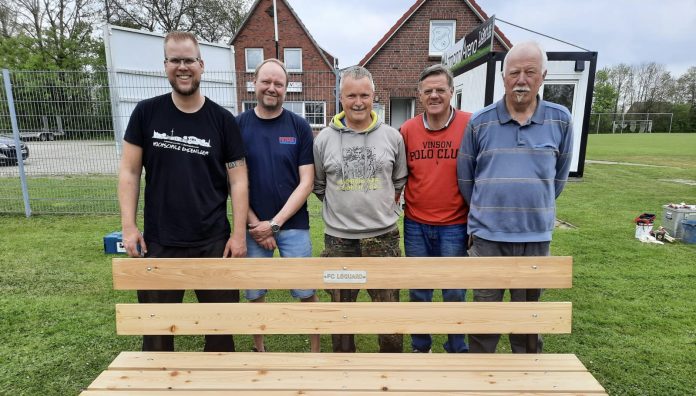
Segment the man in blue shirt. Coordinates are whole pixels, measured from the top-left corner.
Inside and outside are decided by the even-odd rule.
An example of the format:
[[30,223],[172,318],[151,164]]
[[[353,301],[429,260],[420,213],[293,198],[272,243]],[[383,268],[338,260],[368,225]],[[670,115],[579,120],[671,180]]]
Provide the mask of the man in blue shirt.
[[[460,191],[469,205],[468,225],[470,256],[549,256],[549,248],[555,221],[555,199],[560,195],[568,176],[572,151],[572,127],[570,113],[562,106],[541,100],[538,93],[546,75],[547,56],[536,42],[525,42],[515,45],[507,54],[503,64],[504,98],[473,115],[467,127],[457,160],[458,183]],[[472,335],[470,337],[470,353],[495,352],[500,335]],[[510,289],[511,301],[535,301],[539,299],[540,290]],[[502,301],[504,290],[474,290],[474,301]],[[528,335],[510,334],[511,350],[516,353],[527,352]],[[531,335],[530,344],[536,344],[536,352],[541,351],[542,343],[540,337]]]
[[[309,228],[309,218],[306,201],[313,188],[314,171],[313,158],[313,137],[310,125],[301,117],[283,108],[288,79],[285,65],[277,59],[267,59],[256,68],[254,81],[257,104],[255,108],[242,113],[238,118],[244,144],[249,175],[249,195],[250,207],[248,215],[247,257],[272,257],[276,248],[282,257],[311,257],[312,249]],[[293,297],[306,301],[319,301],[314,290],[292,290]],[[266,290],[246,290],[245,297],[252,302],[264,302]],[[310,335],[310,347],[312,352],[320,352],[320,335]],[[255,350],[261,352],[265,351],[263,335],[254,335]]]

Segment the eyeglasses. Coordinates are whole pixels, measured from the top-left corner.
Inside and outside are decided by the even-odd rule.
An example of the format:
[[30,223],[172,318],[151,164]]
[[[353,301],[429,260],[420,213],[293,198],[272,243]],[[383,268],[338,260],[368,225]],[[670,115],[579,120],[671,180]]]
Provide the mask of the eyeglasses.
[[173,57],[175,58],[165,58],[165,62],[172,65],[177,66],[181,66],[182,64],[186,66],[191,66],[195,63],[201,61],[200,57],[190,58],[192,57],[183,58],[179,58]]
[[438,96],[442,96],[446,94],[444,93],[451,92],[447,89],[441,88],[437,88],[435,89],[427,89],[423,91],[422,92],[423,95],[428,96],[432,95],[434,93]]

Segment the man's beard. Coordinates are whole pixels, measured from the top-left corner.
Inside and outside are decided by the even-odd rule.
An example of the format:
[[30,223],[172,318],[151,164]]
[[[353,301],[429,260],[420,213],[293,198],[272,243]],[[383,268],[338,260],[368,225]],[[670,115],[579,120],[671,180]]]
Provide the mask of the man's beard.
[[516,87],[513,89],[513,93],[517,101],[517,103],[521,103],[526,95],[527,94],[531,91],[528,87]]
[[175,76],[174,79],[169,79],[170,84],[175,92],[183,96],[190,96],[194,94],[198,91],[200,85],[200,81],[193,78],[191,78],[192,82],[189,88],[185,90],[180,88],[179,87],[176,80]]
[[[259,103],[265,110],[273,112],[278,110],[282,107],[283,101],[282,101],[280,96],[276,96],[264,95]],[[276,100],[274,101],[268,101],[273,103],[267,103],[266,98],[271,98]]]

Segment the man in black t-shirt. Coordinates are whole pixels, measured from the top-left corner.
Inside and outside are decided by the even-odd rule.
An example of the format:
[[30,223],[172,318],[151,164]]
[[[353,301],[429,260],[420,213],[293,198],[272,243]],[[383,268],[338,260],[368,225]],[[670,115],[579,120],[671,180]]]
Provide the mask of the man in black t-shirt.
[[[199,87],[204,66],[197,40],[193,34],[185,32],[171,32],[165,37],[164,46],[166,75],[173,89],[170,93],[139,102],[131,116],[124,137],[118,188],[124,246],[128,255],[134,257],[244,257],[246,253],[245,225],[248,208],[248,183],[244,149],[239,129],[233,115],[201,94]],[[171,303],[182,302],[184,290],[138,290],[138,300],[142,303]],[[195,290],[199,302],[239,302],[239,292],[235,290]],[[159,336],[145,335],[143,339],[143,351],[174,351],[173,336]],[[231,335],[206,335],[205,351],[234,351],[234,343]],[[144,167],[145,173],[144,233],[140,234],[136,220],[141,175]],[[231,195],[235,228],[230,227],[226,207],[228,194]]]

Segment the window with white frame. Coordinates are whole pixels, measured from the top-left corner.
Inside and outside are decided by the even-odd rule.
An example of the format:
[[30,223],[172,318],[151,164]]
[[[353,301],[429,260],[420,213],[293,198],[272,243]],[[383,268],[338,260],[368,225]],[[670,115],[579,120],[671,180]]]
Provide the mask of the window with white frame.
[[326,116],[325,102],[304,102],[304,117],[311,125],[316,126],[325,126],[326,124],[325,120]]
[[263,61],[264,57],[263,52],[263,48],[245,48],[245,52],[246,72],[254,72],[257,66]]
[[[318,101],[309,101],[305,102],[297,101],[289,101],[283,103],[283,108],[293,112],[305,118],[311,126],[320,127],[326,126],[326,103]],[[252,101],[245,101],[242,103],[244,112],[255,107],[258,102]]]
[[430,23],[429,52],[429,56],[442,56],[443,53],[454,45],[455,41],[456,20],[431,20]]
[[302,72],[302,48],[284,48],[284,62],[288,72]]
[[311,126],[326,126],[326,109],[325,102],[312,101],[302,102],[291,102],[284,102],[283,107],[305,118]]
[[305,102],[284,102],[283,105],[284,108],[293,112],[299,115],[305,116],[304,115],[304,108],[303,103]]

